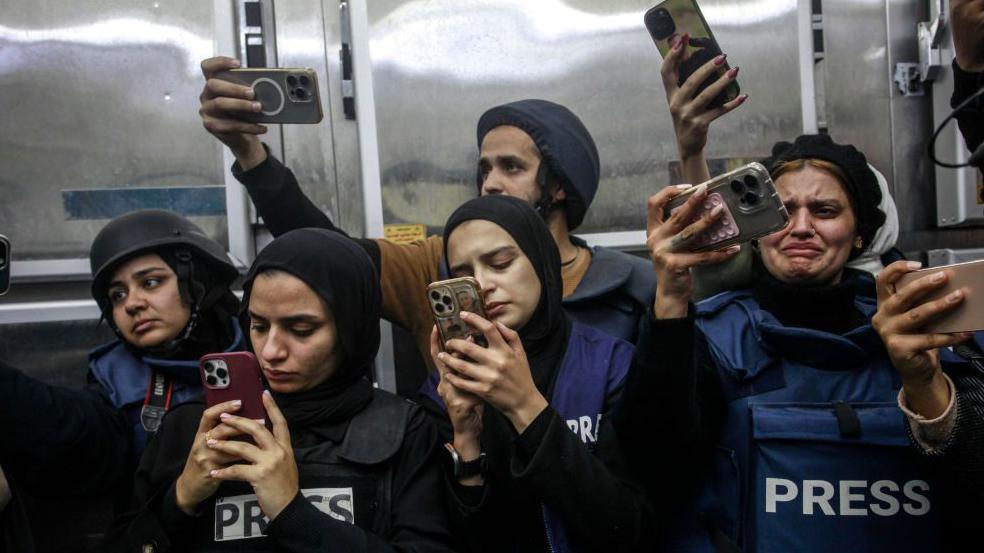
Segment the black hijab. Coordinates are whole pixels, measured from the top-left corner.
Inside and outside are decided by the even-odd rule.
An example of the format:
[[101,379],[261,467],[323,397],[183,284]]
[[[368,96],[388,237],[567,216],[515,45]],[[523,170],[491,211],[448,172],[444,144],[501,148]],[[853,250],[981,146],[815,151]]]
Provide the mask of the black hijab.
[[487,195],[470,200],[459,207],[448,219],[444,232],[444,260],[448,263],[448,241],[451,234],[462,223],[472,220],[484,220],[494,223],[508,233],[531,262],[541,286],[541,296],[535,312],[530,319],[518,332],[527,355],[534,380],[539,390],[548,398],[553,385],[554,377],[565,352],[570,331],[570,322],[562,306],[562,292],[561,263],[558,248],[544,221],[529,204],[517,198],[501,195]]
[[274,394],[277,403],[291,424],[329,424],[346,420],[363,408],[371,399],[372,385],[369,378],[380,341],[381,294],[378,275],[372,262],[364,250],[349,238],[325,230],[308,228],[291,231],[279,237],[264,248],[256,258],[244,282],[243,313],[247,314],[251,290],[257,276],[267,270],[281,270],[301,280],[323,299],[335,322],[339,357],[335,372],[325,381],[312,389],[292,394]]

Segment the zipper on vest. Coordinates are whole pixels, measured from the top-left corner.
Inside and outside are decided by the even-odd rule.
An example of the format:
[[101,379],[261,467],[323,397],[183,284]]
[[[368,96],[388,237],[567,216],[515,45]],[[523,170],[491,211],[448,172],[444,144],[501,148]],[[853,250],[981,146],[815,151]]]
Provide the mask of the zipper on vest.
[[541,504],[541,511],[547,545],[548,545],[548,550],[550,553],[554,553],[555,549],[549,529],[545,505]]

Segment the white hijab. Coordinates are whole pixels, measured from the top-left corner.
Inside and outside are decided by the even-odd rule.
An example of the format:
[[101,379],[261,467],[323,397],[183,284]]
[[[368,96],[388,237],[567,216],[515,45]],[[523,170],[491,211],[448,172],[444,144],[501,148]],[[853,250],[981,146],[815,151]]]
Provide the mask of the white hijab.
[[886,216],[885,222],[877,231],[872,242],[860,256],[849,262],[847,266],[852,268],[866,271],[874,275],[884,268],[880,258],[895,246],[899,235],[899,221],[897,208],[889,190],[887,181],[883,174],[869,164],[869,168],[874,174],[882,192],[882,199],[878,206],[880,210],[884,212]]

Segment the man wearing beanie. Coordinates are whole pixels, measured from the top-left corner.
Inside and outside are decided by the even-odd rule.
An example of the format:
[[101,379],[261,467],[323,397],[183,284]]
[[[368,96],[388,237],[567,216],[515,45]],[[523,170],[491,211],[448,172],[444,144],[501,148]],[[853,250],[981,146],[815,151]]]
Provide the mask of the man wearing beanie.
[[[594,140],[579,118],[564,106],[544,100],[523,100],[494,107],[480,116],[477,133],[480,156],[476,185],[480,194],[504,194],[525,199],[535,207],[547,223],[559,249],[563,263],[564,307],[573,318],[617,337],[634,342],[639,322],[653,298],[655,283],[649,261],[602,247],[589,248],[584,241],[569,234],[581,223],[595,195],[600,180],[600,162]],[[215,72],[233,67],[231,58],[213,58],[202,62],[206,83],[200,111],[205,127],[230,148],[237,159],[232,173],[243,184],[274,237],[295,228],[316,227],[343,232],[302,193],[292,172],[266,150],[256,135],[261,131],[233,119],[215,101],[243,98],[243,88],[210,78]],[[402,246],[385,240],[357,239],[379,268],[383,295],[383,317],[411,331],[427,366],[432,366],[429,354],[429,338],[433,321],[424,291],[428,283],[448,277],[441,273],[442,239],[436,236]]]

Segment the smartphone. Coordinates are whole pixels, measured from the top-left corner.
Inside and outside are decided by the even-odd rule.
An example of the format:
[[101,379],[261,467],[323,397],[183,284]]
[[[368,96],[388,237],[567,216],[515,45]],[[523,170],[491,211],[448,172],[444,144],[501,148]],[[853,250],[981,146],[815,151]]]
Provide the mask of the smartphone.
[[11,253],[9,240],[4,236],[0,234],[0,295],[4,295],[9,289],[10,279]]
[[205,392],[205,401],[208,408],[227,401],[238,400],[242,401],[242,406],[236,415],[252,419],[265,425],[268,429],[272,428],[263,405],[261,397],[265,387],[261,375],[261,370],[255,356],[249,352],[228,352],[203,355],[199,363],[202,382]]
[[896,283],[897,289],[902,289],[916,280],[940,271],[946,272],[948,276],[946,284],[923,299],[924,302],[940,299],[959,289],[964,292],[964,299],[959,305],[948,312],[936,317],[925,325],[924,330],[931,333],[948,333],[984,330],[984,260],[969,262],[923,269],[905,274]]
[[[697,221],[718,205],[724,205],[724,212],[714,225],[692,239],[688,247],[688,251],[707,251],[721,249],[734,244],[745,243],[780,230],[788,223],[789,215],[767,170],[760,163],[751,163],[706,182],[708,193],[703,205],[685,224],[689,225]],[[667,211],[671,214],[680,209],[698,187],[693,187],[672,199],[667,206]]]
[[243,120],[256,123],[287,123],[312,124],[320,122],[323,116],[319,94],[317,75],[313,69],[305,68],[245,68],[223,71],[216,74],[215,78],[251,87],[262,107],[259,113],[241,113],[238,117]]
[[475,343],[487,348],[487,342],[483,334],[463,321],[460,316],[461,312],[466,311],[487,318],[482,295],[477,280],[471,277],[463,277],[433,282],[427,287],[427,294],[433,316],[441,338],[440,342],[442,349],[447,341],[454,338],[467,340],[471,336]]
[[[689,58],[680,65],[678,85],[682,85],[696,70],[722,53],[722,52],[699,8],[695,0],[665,0],[647,11],[644,16],[645,26],[664,59],[669,52],[676,37],[686,32],[690,36],[687,46]],[[708,104],[708,109],[712,109],[737,98],[740,93],[740,88],[736,80],[732,80],[727,87]],[[722,75],[731,68],[726,61],[699,85],[695,96],[712,84]]]

